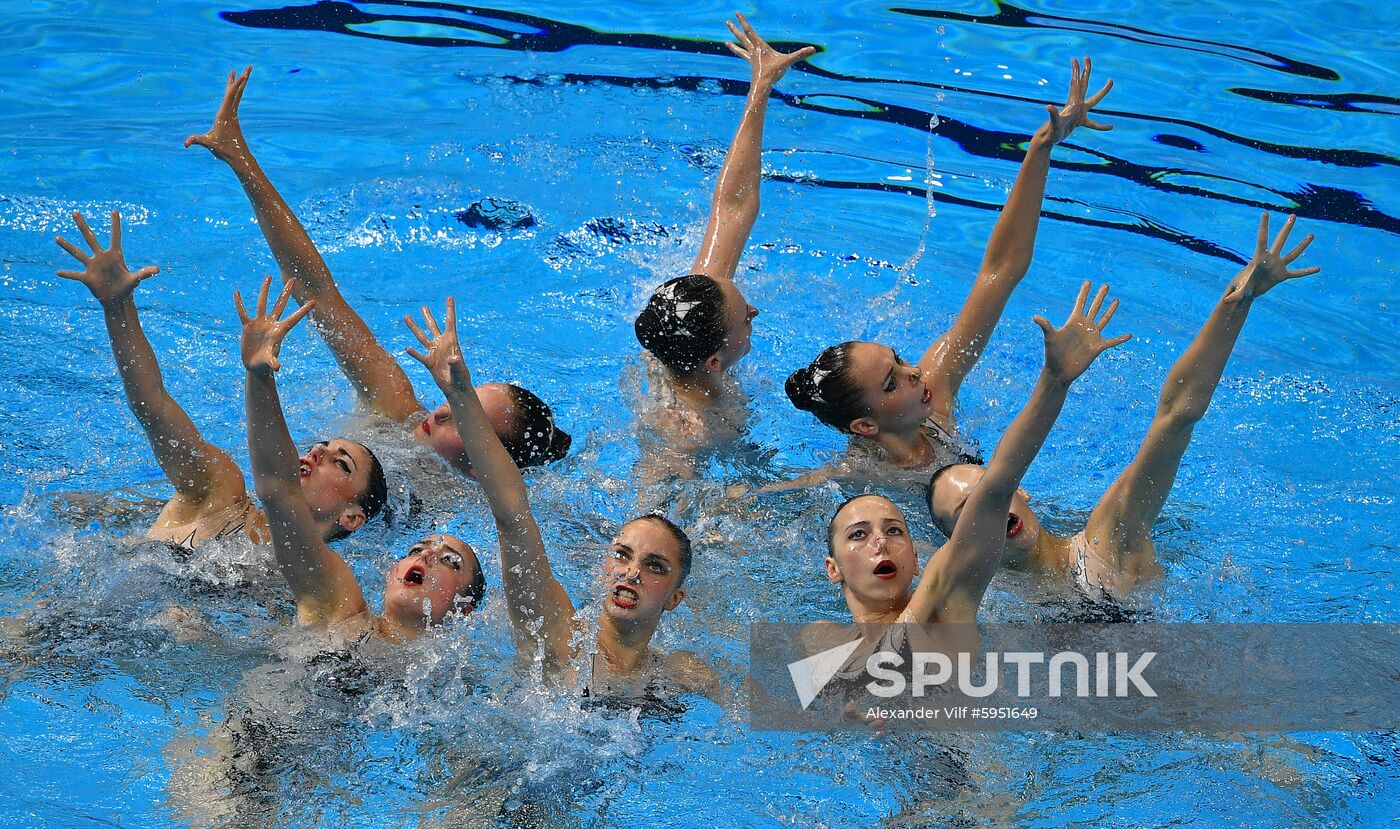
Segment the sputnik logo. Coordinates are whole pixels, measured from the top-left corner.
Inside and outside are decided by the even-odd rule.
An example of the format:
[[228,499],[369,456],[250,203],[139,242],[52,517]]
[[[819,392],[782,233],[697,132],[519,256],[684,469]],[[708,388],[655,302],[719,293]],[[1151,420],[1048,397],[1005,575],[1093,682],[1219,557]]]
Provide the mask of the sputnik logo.
[[864,640],[863,636],[853,641],[827,650],[787,665],[789,672],[803,710],[806,710],[856,649]]

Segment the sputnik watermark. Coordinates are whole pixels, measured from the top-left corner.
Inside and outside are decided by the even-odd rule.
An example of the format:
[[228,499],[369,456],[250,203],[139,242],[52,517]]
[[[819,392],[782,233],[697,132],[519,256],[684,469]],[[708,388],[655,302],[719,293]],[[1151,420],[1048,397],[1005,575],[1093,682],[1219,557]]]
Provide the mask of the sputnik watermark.
[[[1142,675],[1157,653],[1151,651],[1138,654],[1130,666],[1131,653],[1123,652],[1098,652],[1093,654],[1092,689],[1089,655],[1071,651],[1054,653],[1047,658],[1045,652],[987,652],[984,659],[983,682],[974,682],[973,654],[964,651],[957,654],[956,685],[961,694],[975,698],[991,696],[1000,690],[1000,662],[1014,666],[1016,674],[1016,695],[1024,699],[1032,696],[1033,666],[1045,665],[1049,697],[1064,697],[1064,681],[1067,675],[1074,674],[1073,695],[1079,697],[1128,697],[1131,686],[1142,697],[1156,697],[1157,693]],[[910,681],[894,668],[902,667],[906,660],[896,652],[880,651],[867,658],[865,670],[875,680],[865,686],[867,691],[876,697],[891,698],[904,694],[907,688],[914,697],[921,697],[946,684],[954,675],[954,664],[947,654],[935,651],[913,653]]]
[[1400,626],[1337,624],[1257,625],[1118,623],[1022,625],[792,625],[757,623],[751,629],[750,723],[758,730],[831,730],[868,728],[873,720],[900,721],[905,728],[931,730],[998,730],[1053,729],[1109,731],[1192,730],[1231,733],[1238,731],[1389,730],[1400,727]]
[[[879,650],[865,660],[864,671],[873,679],[863,687],[872,696],[888,699],[909,693],[919,698],[955,679],[958,692],[972,698],[988,697],[1000,691],[1002,662],[1015,669],[1015,696],[1031,698],[1034,667],[1044,665],[1049,697],[1064,697],[1067,676],[1073,683],[1071,694],[1077,697],[1126,697],[1134,691],[1145,698],[1159,696],[1143,674],[1157,654],[1150,651],[1134,655],[1126,652],[1099,652],[1089,655],[1073,651],[1050,653],[1022,651],[984,653],[982,665],[982,682],[976,682],[972,653],[963,651],[956,654],[956,673],[953,659],[941,651],[912,652],[912,661],[895,651]],[[863,637],[788,664],[788,670],[803,710],[806,710],[864,641]],[[909,679],[897,669],[911,661]],[[964,715],[972,707],[963,706]]]
[[864,640],[860,638],[853,641],[791,663],[787,667],[803,710],[806,710]]

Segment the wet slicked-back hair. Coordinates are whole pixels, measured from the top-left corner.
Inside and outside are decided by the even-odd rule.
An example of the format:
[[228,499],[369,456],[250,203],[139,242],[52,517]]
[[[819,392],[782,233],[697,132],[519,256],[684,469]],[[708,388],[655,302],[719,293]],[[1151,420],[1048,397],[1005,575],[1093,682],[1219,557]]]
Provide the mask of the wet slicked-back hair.
[[512,433],[501,437],[502,443],[518,467],[523,469],[544,464],[563,458],[569,450],[572,440],[570,435],[557,427],[552,410],[541,398],[523,387],[512,384],[505,384],[515,414]]
[[941,520],[934,510],[932,500],[937,480],[948,471],[957,466],[964,465],[967,461],[960,460],[944,465],[933,472],[925,487],[925,503],[927,504],[932,522],[946,538],[951,539],[954,527]]
[[[344,439],[364,449],[369,459],[367,469],[368,481],[365,489],[356,496],[355,502],[365,513],[366,524],[383,511],[388,500],[388,486],[383,466],[373,451],[367,445]],[[349,536],[351,531],[344,530],[337,522],[330,540],[339,540]]]
[[484,598],[487,586],[484,569],[473,548],[473,556],[476,566],[476,572],[472,580],[460,593],[461,597],[470,604],[473,611],[479,608]]
[[856,384],[851,365],[851,353],[857,342],[849,341],[825,349],[811,364],[792,373],[784,384],[787,396],[798,409],[813,413],[822,423],[850,434],[850,422],[871,413],[869,407],[860,388]]
[[690,375],[710,357],[722,349],[726,341],[724,295],[718,283],[711,277],[701,274],[692,274],[667,281],[656,290],[634,323],[634,331],[641,345],[677,376]]
[[678,585],[683,584],[691,571],[692,563],[692,544],[687,534],[676,524],[664,515],[658,512],[654,512],[639,517],[628,523],[634,523],[640,521],[653,521],[667,529],[678,545],[680,556],[681,578]]

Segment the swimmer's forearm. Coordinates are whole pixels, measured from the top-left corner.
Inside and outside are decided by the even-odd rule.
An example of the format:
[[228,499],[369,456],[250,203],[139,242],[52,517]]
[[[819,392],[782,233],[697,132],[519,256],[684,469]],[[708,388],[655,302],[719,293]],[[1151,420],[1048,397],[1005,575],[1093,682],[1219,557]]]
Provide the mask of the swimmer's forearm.
[[164,474],[179,493],[202,498],[207,497],[223,477],[230,486],[242,487],[242,477],[226,454],[207,442],[184,410],[165,389],[157,358],[142,328],[134,301],[129,296],[116,302],[103,305],[104,318],[115,361],[123,386],[128,405],[145,432]]
[[468,456],[496,516],[517,516],[529,513],[528,492],[522,474],[496,434],[473,387],[469,383],[466,389],[449,386],[443,389]]
[[1026,273],[1032,259],[1049,167],[1053,143],[1047,122],[1033,136],[1010,193],[990,236],[981,269],[982,274],[992,274],[1018,282]]
[[1251,299],[1229,302],[1221,299],[1190,345],[1172,367],[1163,385],[1156,416],[1180,427],[1190,427],[1204,417],[1245,322],[1252,303]]
[[1032,261],[1053,143],[1048,123],[1033,136],[1012,189],[992,231],[977,278],[950,330],[932,346],[920,361],[920,366],[935,373],[935,380],[946,382],[946,399],[954,400],[962,382],[980,358],[1003,313],[1012,293],[1026,274]]
[[260,228],[281,270],[284,281],[295,279],[294,296],[301,304],[315,299],[317,305],[312,314],[313,323],[326,342],[341,369],[359,396],[375,411],[393,420],[406,420],[422,409],[403,370],[379,343],[366,323],[343,298],[327,265],[297,217],[275,188],[250,151],[245,148],[241,153],[224,159],[237,175],[255,211]]
[[763,135],[771,85],[760,83],[752,85],[746,98],[744,111],[717,181],[713,204],[717,209],[721,204],[733,211],[739,211],[756,216],[760,204],[761,162]]
[[993,456],[986,473],[974,489],[958,520],[951,538],[930,561],[908,609],[909,621],[973,622],[985,591],[999,567],[1005,539],[1006,523],[1012,497],[1029,466],[1043,444],[1064,403],[1069,384],[1054,377],[1048,369],[1043,369],[1031,398],[1006,431]]
[[569,625],[574,609],[566,593],[553,574],[538,527],[531,510],[523,476],[496,434],[467,375],[463,372],[458,383],[445,382],[438,384],[446,395],[466,451],[490,504],[500,541],[502,586],[507,598],[508,611],[516,637],[524,642],[543,644],[552,662],[568,650]]
[[299,457],[286,423],[274,375],[245,371],[246,380],[245,397],[249,449],[255,488],[259,497],[270,510],[278,508],[287,509],[298,498],[303,499],[298,478]]
[[[986,474],[977,488],[993,500],[1009,500],[1042,447],[1062,409],[1070,384],[1054,376],[1048,368],[1043,368],[1035,388],[1028,402],[1006,430],[993,455]],[[996,510],[1004,527],[1006,507],[1002,506]]]
[[273,373],[245,372],[246,382],[245,397],[248,425],[248,437],[255,489],[266,515],[279,571],[296,597],[299,623],[320,625],[364,610],[363,596],[352,573],[342,559],[328,548],[316,525],[299,480],[299,456],[287,426]]
[[245,147],[242,152],[224,159],[238,178],[254,210],[260,228],[286,280],[295,278],[299,284],[295,297],[301,304],[311,299],[323,300],[329,292],[338,297],[338,291],[328,267],[298,218],[274,186],[249,149]]
[[761,157],[764,124],[772,83],[758,82],[751,85],[740,121],[717,180],[705,234],[692,271],[716,278],[732,278],[760,209]]
[[141,325],[134,301],[129,297],[115,303],[103,305],[104,319],[118,372],[122,380],[128,404],[144,427],[155,420],[155,414],[165,401],[173,403],[163,385],[163,378],[157,359]]

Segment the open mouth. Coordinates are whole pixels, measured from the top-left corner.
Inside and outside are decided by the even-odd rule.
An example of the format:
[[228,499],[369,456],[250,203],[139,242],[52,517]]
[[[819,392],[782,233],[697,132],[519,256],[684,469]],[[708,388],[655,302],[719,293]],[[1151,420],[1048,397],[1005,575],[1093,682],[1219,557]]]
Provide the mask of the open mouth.
[[931,391],[927,388],[925,388],[922,397],[922,403],[926,404],[930,402],[931,398]]
[[618,585],[613,588],[611,596],[613,603],[617,606],[623,609],[631,609],[637,605],[639,598],[639,594],[630,588]]
[[894,562],[890,560],[885,560],[878,563],[873,570],[875,577],[887,580],[892,579],[898,574],[898,569]]
[[404,585],[416,586],[420,586],[424,583],[425,571],[421,565],[413,565],[405,574],[402,579]]
[[1022,531],[1024,525],[1021,519],[1013,513],[1010,513],[1008,517],[1006,535],[1008,539],[1017,537]]
[[430,424],[431,418],[425,418],[421,424],[421,428],[425,435],[431,435]]
[[312,468],[311,464],[305,459],[300,459],[298,473],[300,477],[307,477],[311,474]]

